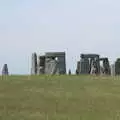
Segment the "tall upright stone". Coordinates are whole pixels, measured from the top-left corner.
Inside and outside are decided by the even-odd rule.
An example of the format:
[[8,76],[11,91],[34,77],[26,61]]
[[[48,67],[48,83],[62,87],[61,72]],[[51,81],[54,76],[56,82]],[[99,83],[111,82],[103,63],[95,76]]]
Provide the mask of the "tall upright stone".
[[94,60],[93,60],[91,65],[91,69],[90,74],[97,74],[98,72],[97,66],[97,62]]
[[38,74],[45,74],[45,56],[39,56],[38,63]]
[[112,64],[111,67],[111,76],[115,76],[115,64]]
[[78,61],[77,64],[76,75],[80,74],[80,61]]
[[111,73],[110,66],[108,58],[105,58],[103,61],[103,63],[104,71],[106,75],[110,75]]
[[99,57],[98,59],[97,57],[96,62],[97,74],[100,74],[100,68],[101,70],[100,64]]
[[79,74],[89,74],[90,65],[89,64],[89,59],[87,58],[81,58],[80,63],[80,69]]
[[115,73],[116,75],[120,75],[120,58],[118,58],[115,63]]
[[101,74],[108,75],[112,74],[111,73],[111,70],[108,58],[100,58],[99,61],[100,61],[104,64],[101,66]]
[[31,73],[32,75],[36,75],[37,73],[37,55],[38,54],[34,53],[32,55],[32,64]]
[[2,75],[9,75],[8,67],[7,64],[4,64],[3,68],[2,69]]
[[95,59],[93,58],[89,58],[89,72],[90,74],[94,66]]

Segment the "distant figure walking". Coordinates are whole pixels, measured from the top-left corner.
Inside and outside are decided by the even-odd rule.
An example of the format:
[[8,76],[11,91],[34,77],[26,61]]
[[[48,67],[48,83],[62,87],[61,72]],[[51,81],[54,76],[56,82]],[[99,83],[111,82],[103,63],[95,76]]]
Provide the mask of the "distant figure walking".
[[71,70],[69,68],[68,74],[71,75]]

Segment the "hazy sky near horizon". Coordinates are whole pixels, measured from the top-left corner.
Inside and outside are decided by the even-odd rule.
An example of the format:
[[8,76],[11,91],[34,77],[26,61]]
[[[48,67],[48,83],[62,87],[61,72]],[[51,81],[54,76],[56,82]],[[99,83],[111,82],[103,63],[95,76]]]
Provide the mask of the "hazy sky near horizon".
[[0,68],[2,68],[3,64],[7,62],[9,69],[10,73],[15,74],[26,74],[30,72],[31,62],[31,53],[36,52],[39,54],[49,51],[66,51],[67,56],[66,58],[67,64],[67,68],[71,68],[75,72],[76,63],[80,58],[80,53],[97,53],[104,57],[104,56],[108,56],[113,63],[117,57],[120,57],[120,33],[119,35],[120,29],[120,0],[0,0]]

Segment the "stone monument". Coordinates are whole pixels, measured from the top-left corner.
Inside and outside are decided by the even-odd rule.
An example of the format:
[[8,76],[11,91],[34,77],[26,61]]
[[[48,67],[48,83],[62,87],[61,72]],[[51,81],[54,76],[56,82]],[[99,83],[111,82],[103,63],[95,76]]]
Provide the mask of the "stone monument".
[[45,73],[48,74],[66,74],[66,63],[65,60],[66,62],[65,57],[65,52],[47,52],[45,55]]
[[120,75],[120,58],[118,58],[115,63],[115,75]]
[[32,62],[31,73],[32,75],[36,75],[37,73],[37,55],[38,54],[34,53],[32,55]]
[[78,62],[77,66],[77,70],[75,71],[78,71],[78,74],[88,74],[92,73],[91,70],[93,70],[93,65],[92,65],[94,61],[94,64],[96,64],[96,74],[100,73],[100,66],[99,59],[99,55],[95,54],[81,54],[80,58],[81,56],[81,60]]
[[9,75],[7,63],[6,65],[5,63],[2,69],[2,75]]
[[101,58],[98,60],[103,62],[102,71],[100,72],[106,75],[110,75],[111,74],[111,70],[108,58]]
[[[111,70],[108,58],[107,57],[105,58],[99,58],[101,57],[97,54],[81,54],[80,59],[81,57],[80,61],[77,62],[77,68],[76,72],[77,70],[76,74],[102,74],[109,75],[111,74]],[[103,66],[100,66],[100,63],[102,60]]]
[[32,66],[31,73],[34,74],[39,74],[37,75],[44,74],[66,74],[66,65],[65,52],[48,52],[46,53],[44,54],[46,55],[40,56],[38,58],[38,62],[37,59],[37,54],[35,53],[32,54]]

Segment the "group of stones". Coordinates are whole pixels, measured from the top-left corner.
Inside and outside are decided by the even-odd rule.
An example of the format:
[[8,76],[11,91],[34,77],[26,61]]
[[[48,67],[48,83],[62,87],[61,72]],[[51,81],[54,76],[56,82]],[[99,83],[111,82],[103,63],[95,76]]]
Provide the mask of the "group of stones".
[[[77,76],[79,74],[94,74],[98,75],[102,74],[107,75],[120,75],[120,58],[117,59],[115,63],[116,64],[110,65],[109,61],[107,57],[103,58],[99,58],[101,57],[97,54],[81,54],[80,59],[81,60],[77,62],[77,67],[76,72]],[[32,54],[32,62],[31,73],[32,75],[49,74],[66,74],[66,56],[65,52],[48,52],[44,54],[46,55],[39,56],[35,53]],[[5,63],[2,69],[2,75],[7,75],[9,74],[8,69],[7,63],[6,65]],[[71,71],[70,68],[68,73],[71,74]],[[101,64],[102,62],[102,66]]]
[[[120,75],[120,59],[117,59],[117,60],[114,65],[110,65],[109,60],[107,57],[102,58],[97,54],[81,54],[80,59],[81,60],[77,62],[77,67],[76,72],[77,76],[79,74],[89,74],[102,75],[100,74],[109,75]],[[38,74],[38,75],[43,74],[66,74],[66,59],[65,52],[47,52],[49,53],[45,53],[45,55],[41,56],[37,56],[37,54],[35,53],[32,54],[32,63],[31,74],[35,75]],[[71,74],[71,71],[70,68],[68,74]]]
[[100,55],[96,54],[81,54],[80,59],[81,60],[77,62],[77,65],[76,74],[93,74],[98,75],[96,74],[101,75],[120,75],[120,58],[117,59],[114,64],[110,65],[109,60],[107,57],[101,58]]
[[[96,54],[81,54],[81,58],[79,62],[78,60],[76,74],[102,74],[109,75],[111,74],[111,70],[108,58],[100,58],[100,56]],[[100,64],[101,62],[102,64],[102,65]]]
[[31,74],[34,75],[39,74],[37,75],[42,74],[66,74],[66,67],[65,52],[48,52],[46,53],[44,54],[46,55],[39,56],[38,57],[36,53],[33,53],[32,56],[32,63]]

